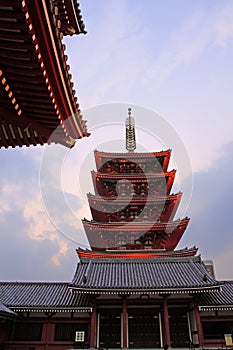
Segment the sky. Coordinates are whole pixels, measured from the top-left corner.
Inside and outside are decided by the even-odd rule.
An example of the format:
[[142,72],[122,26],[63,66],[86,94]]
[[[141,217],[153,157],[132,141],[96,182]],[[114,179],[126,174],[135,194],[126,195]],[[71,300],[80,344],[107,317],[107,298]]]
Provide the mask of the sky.
[[59,145],[0,150],[1,169],[0,184],[0,280],[25,281],[70,281],[75,271],[77,256],[75,249],[79,246],[86,247],[88,243],[83,232],[81,220],[85,217],[90,218],[86,197],[86,192],[93,192],[90,171],[94,169],[93,150],[115,151],[124,149],[124,122],[127,115],[127,108],[131,107],[136,124],[138,150],[155,151],[171,148],[173,157],[170,168],[177,168],[177,180],[173,188],[187,193],[185,208],[180,214],[191,218],[190,223],[180,243],[178,248],[197,246],[203,259],[213,259],[217,279],[233,279],[232,267],[233,245],[233,206],[232,202],[233,140],[233,2],[224,0],[119,0],[79,1],[88,34],[65,39],[66,51],[83,118],[87,120],[91,136],[78,141],[73,149],[69,150]]

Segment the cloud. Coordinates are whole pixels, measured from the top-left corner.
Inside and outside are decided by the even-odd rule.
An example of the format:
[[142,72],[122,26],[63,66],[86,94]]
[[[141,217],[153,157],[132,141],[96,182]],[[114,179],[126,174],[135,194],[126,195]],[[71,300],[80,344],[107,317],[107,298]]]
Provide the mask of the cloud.
[[[77,44],[66,37],[69,48],[69,55],[73,73],[78,79],[79,83],[82,87],[79,92],[80,98],[82,105],[91,106],[109,101],[113,98],[115,101],[122,97],[130,94],[146,65],[147,52],[146,51],[145,40],[147,29],[141,25],[139,20],[140,16],[140,9],[136,3],[133,7],[126,1],[121,1],[116,4],[114,1],[106,1],[104,6],[96,8],[95,15],[92,16],[94,8],[90,9],[90,19],[87,12],[87,17],[88,35],[83,39],[77,39]],[[77,53],[77,46],[83,48]]]
[[0,200],[1,209],[0,216],[1,229],[0,234],[1,241],[0,248],[0,280],[69,280],[72,276],[72,270],[77,258],[75,252],[76,245],[60,233],[56,226],[51,223],[50,219],[45,210],[40,193],[39,174],[41,150],[33,149],[15,149],[13,153],[12,150],[1,151],[1,157]]
[[221,9],[216,17],[216,20],[214,26],[214,32],[213,30],[215,44],[219,45],[220,46],[226,46],[226,45],[229,40],[232,41],[233,39],[233,3],[230,1]]
[[151,59],[144,77],[144,83],[146,84],[147,88],[151,86],[151,82],[154,82],[153,87],[158,89],[165,80],[172,74],[174,70],[183,65],[187,65],[196,60],[210,47],[224,47],[228,41],[233,39],[233,2],[226,3],[222,2],[219,9],[219,5],[204,9],[198,9],[177,28],[175,30],[170,40],[164,48],[155,59]]
[[204,259],[212,259],[215,263],[215,269],[217,273],[217,277],[223,279],[232,279],[232,258],[233,236],[233,208],[232,204],[233,192],[231,172],[233,172],[233,142],[223,146],[219,153],[219,157],[206,172],[194,173],[194,183],[193,194],[189,211],[191,219],[190,226],[180,244],[180,246],[189,245],[197,245]]

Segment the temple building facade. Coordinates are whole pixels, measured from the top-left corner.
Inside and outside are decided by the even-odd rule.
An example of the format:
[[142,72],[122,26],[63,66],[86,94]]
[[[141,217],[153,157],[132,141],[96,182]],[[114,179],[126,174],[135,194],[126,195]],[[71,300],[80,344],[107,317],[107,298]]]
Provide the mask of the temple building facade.
[[171,193],[176,171],[168,169],[172,150],[147,153],[134,152],[136,145],[133,120],[130,111],[126,126],[126,153],[94,152],[96,170],[91,173],[95,193],[87,195],[92,216],[91,220],[83,219],[83,226],[90,244],[90,249],[77,249],[78,261],[73,280],[66,283],[0,282],[0,348],[8,350],[59,350],[83,348],[96,349],[191,349],[209,349],[232,348],[233,316],[233,282],[215,280],[212,262],[204,263],[196,247],[180,249],[176,248],[189,223],[189,218],[174,219],[183,193]]

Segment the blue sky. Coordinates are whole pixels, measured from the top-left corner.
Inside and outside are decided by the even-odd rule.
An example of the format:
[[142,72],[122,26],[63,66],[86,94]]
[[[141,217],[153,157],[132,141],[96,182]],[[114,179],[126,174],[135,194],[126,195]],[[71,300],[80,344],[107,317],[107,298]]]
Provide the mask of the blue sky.
[[[56,145],[51,151],[64,157],[59,175],[54,181],[59,181],[65,201],[69,209],[61,219],[69,224],[65,229],[55,217],[58,204],[55,192],[49,192],[49,200],[55,205],[53,214],[42,201],[44,179],[52,173],[53,165],[43,168],[43,163],[50,151],[45,147],[1,150],[0,202],[1,206],[0,219],[1,235],[0,258],[0,280],[62,280],[69,281],[72,277],[77,259],[75,251],[79,237],[84,236],[80,219],[88,215],[85,193],[92,190],[87,179],[93,166],[91,151],[96,148],[107,150],[112,147],[111,138],[115,140],[124,138],[123,125],[127,112],[120,109],[117,118],[113,112],[108,114],[109,129],[102,128],[102,120],[97,106],[102,105],[114,107],[116,103],[125,106],[139,106],[156,112],[171,126],[171,130],[180,137],[189,156],[193,174],[193,187],[191,203],[186,213],[192,218],[179,247],[197,245],[203,258],[214,259],[217,278],[233,279],[231,268],[233,246],[232,213],[232,202],[233,112],[232,96],[233,86],[233,2],[221,0],[189,1],[170,0],[98,1],[87,0],[80,3],[88,34],[65,39],[66,50],[81,109],[92,133],[90,138],[78,141],[75,147],[69,152]],[[179,149],[174,148],[173,133],[164,140],[146,143],[142,133],[138,132],[138,142],[151,151],[172,147],[175,165]],[[148,124],[147,114],[135,115],[137,124],[155,132],[158,139],[160,131],[155,119]],[[185,189],[181,180],[176,186],[181,190]],[[67,229],[72,233],[72,240],[68,239]],[[113,124],[122,120],[122,126]],[[79,170],[75,168],[79,162]]]

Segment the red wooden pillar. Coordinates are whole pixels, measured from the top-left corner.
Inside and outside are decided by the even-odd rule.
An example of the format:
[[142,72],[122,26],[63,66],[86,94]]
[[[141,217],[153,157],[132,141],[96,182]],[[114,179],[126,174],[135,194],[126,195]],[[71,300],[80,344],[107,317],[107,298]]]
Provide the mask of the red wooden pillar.
[[122,319],[122,331],[123,335],[122,344],[124,349],[128,348],[128,335],[127,318],[127,302],[126,298],[123,298],[123,302]]
[[167,297],[164,297],[163,302],[164,320],[164,345],[167,345],[169,347],[171,346],[170,335],[169,317],[168,310],[168,306]]
[[48,320],[47,322],[43,323],[42,336],[41,340],[45,345],[45,350],[49,349],[48,348],[48,343],[47,345],[48,340],[49,328],[50,324]]
[[42,334],[41,342],[45,344],[45,350],[48,350],[49,347],[49,343],[54,341],[55,326],[56,325],[51,323],[51,319],[49,316],[48,319],[43,325]]
[[198,336],[199,347],[202,347],[204,342],[203,340],[204,340],[202,327],[200,315],[198,308],[195,304],[194,307],[194,312],[196,324]]
[[96,326],[96,309],[97,311],[96,303],[94,303],[94,304],[91,317],[91,325],[90,342],[90,348],[95,348],[95,342]]

